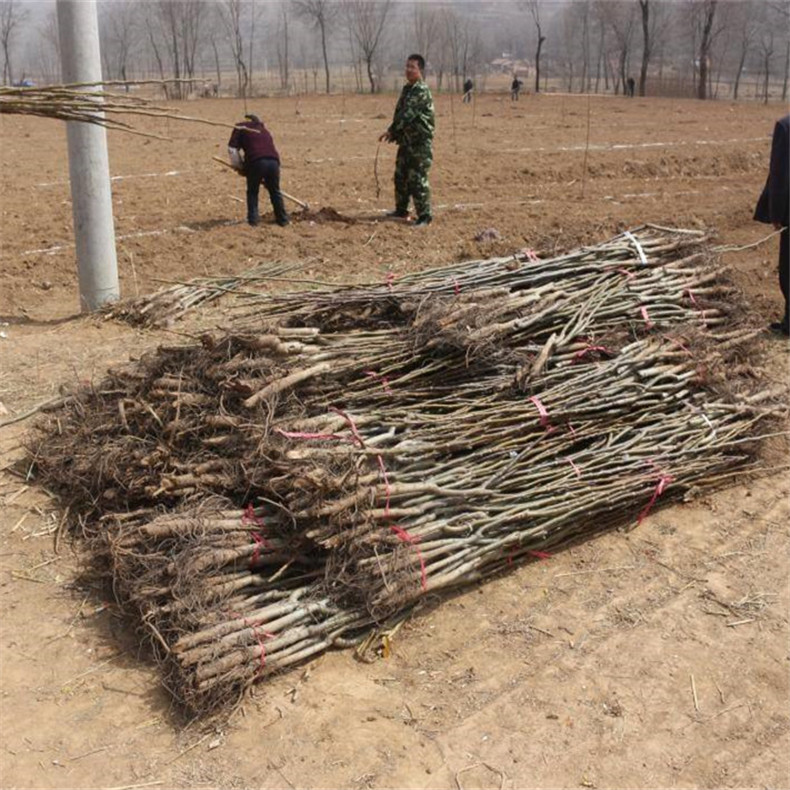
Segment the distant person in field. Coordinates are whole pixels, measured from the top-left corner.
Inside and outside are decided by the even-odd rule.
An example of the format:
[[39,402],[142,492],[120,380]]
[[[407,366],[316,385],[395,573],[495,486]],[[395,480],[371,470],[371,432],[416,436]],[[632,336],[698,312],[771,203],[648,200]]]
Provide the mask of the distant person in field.
[[629,97],[634,97],[635,93],[635,81],[633,77],[628,77],[626,83],[626,95]]
[[247,221],[252,227],[260,224],[259,203],[260,186],[262,182],[268,191],[276,222],[280,226],[288,226],[289,220],[280,191],[280,159],[271,134],[256,114],[247,114],[244,121],[235,128],[228,143],[228,151],[232,166],[246,176],[247,188]]
[[414,223],[415,227],[429,225],[432,221],[430,188],[428,176],[432,161],[432,144],[435,126],[435,111],[431,92],[423,77],[426,63],[420,54],[412,54],[407,59],[405,71],[406,84],[403,88],[395,108],[393,119],[387,130],[378,140],[397,143],[398,147],[394,177],[395,193],[395,210],[387,216],[406,218],[408,214],[409,199],[413,199],[417,219]]
[[523,84],[521,80],[520,81],[515,74],[511,83],[511,101],[518,101],[521,88]]
[[470,103],[472,99],[472,93],[474,88],[474,84],[471,78],[467,78],[463,86],[463,103]]
[[788,238],[790,221],[790,157],[789,153],[790,141],[790,114],[776,122],[773,134],[768,177],[764,188],[759,198],[754,215],[755,220],[772,225],[777,230],[781,229],[779,253],[779,285],[784,298],[784,314],[782,320],[770,324],[770,329],[785,336],[790,335],[790,311],[788,299],[788,292],[790,284],[790,239]]

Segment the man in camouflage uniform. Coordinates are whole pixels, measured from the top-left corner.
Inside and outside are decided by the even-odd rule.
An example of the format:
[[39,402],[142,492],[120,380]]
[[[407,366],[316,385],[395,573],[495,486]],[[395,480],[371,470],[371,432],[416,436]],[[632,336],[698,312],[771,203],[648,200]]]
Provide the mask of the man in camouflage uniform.
[[408,217],[409,197],[413,199],[417,217],[414,226],[427,226],[432,220],[428,175],[432,162],[432,143],[435,125],[434,105],[429,87],[423,80],[425,63],[422,55],[414,54],[407,59],[405,74],[407,82],[402,91],[395,109],[393,120],[387,131],[379,137],[380,141],[394,142],[399,144],[394,175],[396,208],[389,216]]

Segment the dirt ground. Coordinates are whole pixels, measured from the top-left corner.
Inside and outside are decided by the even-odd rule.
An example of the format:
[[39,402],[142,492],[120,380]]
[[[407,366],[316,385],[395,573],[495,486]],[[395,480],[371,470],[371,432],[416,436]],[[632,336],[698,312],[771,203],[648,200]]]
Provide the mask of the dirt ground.
[[[78,585],[75,552],[65,538],[54,544],[62,514],[48,493],[11,473],[28,421],[0,428],[1,784],[3,788],[281,788],[660,788],[790,788],[788,493],[787,445],[766,462],[766,474],[680,505],[654,511],[637,530],[606,535],[446,600],[430,602],[397,634],[390,657],[367,664],[340,650],[265,683],[223,726],[179,728],[157,675],[113,605]],[[395,96],[261,99],[249,104],[271,127],[283,159],[283,189],[318,208],[331,207],[355,222],[297,220],[288,228],[244,224],[243,181],[210,160],[225,153],[227,129],[169,121],[139,121],[142,129],[174,137],[173,143],[114,133],[109,138],[120,277],[124,296],[148,293],[169,280],[240,272],[266,260],[302,263],[301,276],[330,281],[374,280],[455,260],[486,257],[526,247],[545,253],[597,240],[642,222],[718,230],[720,245],[750,245],[771,232],[750,218],[765,177],[773,122],[785,110],[777,106],[572,96],[480,96],[472,106],[440,96],[433,176],[435,222],[425,230],[378,219],[392,204],[393,148],[381,145],[375,174],[378,135],[387,126]],[[138,330],[115,322],[79,316],[64,126],[56,121],[1,115],[0,124],[2,243],[0,258],[0,423],[58,394],[61,385],[101,377],[107,367],[152,346],[223,322],[223,303],[192,313],[166,330]],[[762,324],[779,316],[776,239],[722,256]],[[203,99],[182,105],[189,114],[227,123],[241,119],[241,102]],[[788,342],[766,334],[761,342],[769,376],[780,385],[788,380]],[[494,241],[476,242],[476,234],[495,228]]]

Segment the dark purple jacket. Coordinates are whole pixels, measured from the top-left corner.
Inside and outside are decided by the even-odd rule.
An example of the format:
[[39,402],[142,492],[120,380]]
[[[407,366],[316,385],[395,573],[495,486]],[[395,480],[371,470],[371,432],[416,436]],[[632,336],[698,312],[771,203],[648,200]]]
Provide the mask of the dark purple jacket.
[[764,223],[778,223],[787,228],[790,221],[790,114],[777,121],[774,129],[768,177],[764,188],[756,207],[754,219]]
[[[262,122],[246,121],[237,126],[244,128],[236,128],[232,133],[227,146],[243,150],[245,157],[245,163],[249,164],[263,157],[275,159],[279,162],[280,158],[271,135]],[[257,129],[259,132],[247,132],[246,129]]]

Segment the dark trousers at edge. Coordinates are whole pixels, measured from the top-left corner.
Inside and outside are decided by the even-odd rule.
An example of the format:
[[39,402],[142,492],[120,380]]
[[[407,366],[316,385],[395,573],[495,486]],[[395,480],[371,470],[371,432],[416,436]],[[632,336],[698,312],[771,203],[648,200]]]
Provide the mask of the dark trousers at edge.
[[790,230],[786,226],[782,231],[780,237],[779,266],[779,283],[785,302],[784,316],[782,320],[786,331],[790,325],[790,304],[788,301],[788,292],[790,288]]
[[275,217],[276,222],[286,222],[288,218],[280,191],[280,164],[276,159],[264,157],[247,164],[246,168],[247,188],[247,219],[250,224],[256,223],[260,220],[259,207],[259,195],[261,181],[268,191]]

